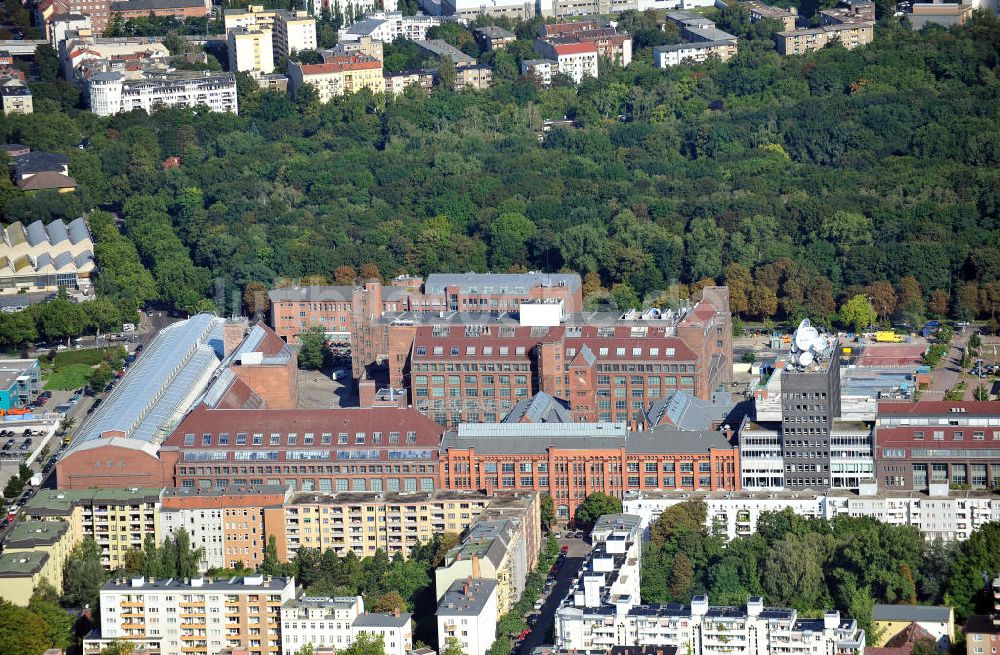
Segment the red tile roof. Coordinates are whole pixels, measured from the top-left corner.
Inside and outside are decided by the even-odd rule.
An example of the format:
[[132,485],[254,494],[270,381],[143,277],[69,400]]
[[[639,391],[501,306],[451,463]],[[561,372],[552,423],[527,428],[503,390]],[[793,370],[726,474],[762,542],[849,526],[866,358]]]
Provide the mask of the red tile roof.
[[[246,445],[235,445],[236,433],[263,433],[266,447],[270,433],[281,433],[283,450],[286,434],[293,432],[298,434],[298,447],[302,447],[303,434],[311,431],[315,436],[315,444],[305,448],[331,448],[320,444],[322,434],[347,432],[350,436],[349,443],[337,446],[335,436],[333,445],[342,448],[372,448],[371,433],[383,432],[382,448],[413,447],[437,448],[443,428],[414,409],[383,408],[315,409],[212,409],[200,405],[187,415],[164,442],[163,447],[176,447],[182,450],[201,449],[200,435],[226,433],[230,435],[229,444],[221,448],[246,450],[260,449],[261,445],[254,446],[248,437]],[[404,435],[399,444],[389,444],[388,432],[399,432]],[[354,445],[354,435],[360,431],[368,435],[365,445]],[[184,434],[197,434],[196,446],[184,446]],[[405,434],[410,431],[416,431],[415,443],[406,443]],[[204,448],[220,449],[214,438],[213,445]]]
[[596,53],[597,49],[595,44],[591,42],[580,42],[576,43],[561,43],[551,44],[557,55],[583,54],[588,53]]
[[382,68],[382,62],[373,58],[364,58],[353,56],[332,57],[323,63],[317,64],[313,64],[301,65],[303,75],[316,75],[333,73],[356,70],[369,70]]

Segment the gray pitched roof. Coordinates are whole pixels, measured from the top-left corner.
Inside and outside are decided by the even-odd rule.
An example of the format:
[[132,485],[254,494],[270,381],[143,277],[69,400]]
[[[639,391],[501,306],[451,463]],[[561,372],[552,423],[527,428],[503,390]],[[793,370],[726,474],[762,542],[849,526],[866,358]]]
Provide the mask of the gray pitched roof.
[[353,622],[353,628],[363,628],[367,627],[378,628],[400,628],[406,625],[411,619],[412,614],[400,612],[398,616],[394,614],[382,613],[367,613],[358,615]]
[[524,420],[533,423],[569,423],[573,422],[572,416],[566,407],[564,401],[559,400],[544,392],[540,392],[528,399],[519,401],[509,413],[503,419],[503,423],[518,423]]
[[14,160],[19,174],[29,173],[37,173],[45,171],[50,171],[61,172],[64,166],[68,166],[70,160],[64,155],[40,151],[36,151],[19,156]]
[[[442,597],[437,610],[437,615],[452,616],[458,615],[471,616],[477,616],[482,613],[491,595],[495,594],[497,582],[491,579],[475,578],[469,583],[465,580],[458,580],[453,583]],[[469,584],[467,593],[463,590],[466,584]]]
[[[470,287],[492,286],[496,292],[503,293],[506,288],[507,293],[512,293],[514,288],[521,288],[525,290],[540,286],[551,287],[566,286],[574,290],[582,285],[579,274],[552,274],[536,272],[518,274],[476,273],[471,272],[462,274],[440,273],[430,274],[427,279],[425,287],[427,293],[440,293],[448,286],[458,286],[463,292],[467,292]],[[417,42],[421,44],[437,42]]]
[[354,286],[292,286],[290,287],[278,288],[270,290],[268,295],[271,302],[290,301],[313,302],[343,302],[352,301]]
[[875,604],[873,610],[873,619],[879,621],[902,621],[925,622],[948,622],[952,616],[953,608],[944,606],[903,605]]

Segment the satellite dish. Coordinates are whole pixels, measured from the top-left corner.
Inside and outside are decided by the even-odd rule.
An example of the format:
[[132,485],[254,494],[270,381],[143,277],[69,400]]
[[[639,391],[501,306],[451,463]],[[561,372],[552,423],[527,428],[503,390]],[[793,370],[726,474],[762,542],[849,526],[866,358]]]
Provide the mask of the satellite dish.
[[828,349],[830,344],[829,339],[826,335],[821,334],[817,338],[812,345],[812,350],[818,354],[822,354]]
[[814,354],[810,351],[806,351],[801,354],[798,359],[799,366],[805,367],[809,366],[814,360]]
[[795,344],[801,351],[808,351],[819,335],[818,330],[810,325],[808,320],[804,319],[793,335],[793,340]]

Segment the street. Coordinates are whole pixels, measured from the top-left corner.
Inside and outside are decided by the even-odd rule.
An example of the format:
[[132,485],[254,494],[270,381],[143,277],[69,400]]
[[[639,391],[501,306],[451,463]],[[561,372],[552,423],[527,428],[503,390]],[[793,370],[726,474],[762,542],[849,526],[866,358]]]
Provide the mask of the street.
[[585,540],[574,538],[563,538],[558,540],[560,547],[564,545],[568,546],[567,556],[556,577],[556,582],[550,593],[542,596],[544,603],[541,609],[539,618],[531,632],[522,643],[519,650],[520,655],[529,655],[534,647],[553,643],[552,634],[553,620],[555,612],[559,604],[568,592],[572,582],[590,549],[590,545]]
[[[921,392],[921,398],[927,400],[942,400],[946,391],[962,381],[963,366],[961,366],[962,354],[970,337],[975,331],[974,326],[960,331],[956,331],[953,337],[948,355],[944,358],[939,366],[933,370],[933,381],[930,389]],[[972,394],[978,380],[970,380],[965,391],[964,400],[973,400]]]

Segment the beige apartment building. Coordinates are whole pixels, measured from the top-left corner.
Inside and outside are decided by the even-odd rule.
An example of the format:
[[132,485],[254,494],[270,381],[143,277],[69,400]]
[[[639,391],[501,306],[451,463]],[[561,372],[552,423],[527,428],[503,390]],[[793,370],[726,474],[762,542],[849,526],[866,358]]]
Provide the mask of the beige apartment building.
[[358,557],[371,556],[380,548],[391,557],[398,553],[405,557],[416,544],[428,542],[435,534],[464,532],[476,520],[510,521],[520,533],[529,568],[534,568],[541,543],[539,497],[537,493],[499,492],[489,496],[481,492],[436,491],[432,492],[388,493],[345,492],[331,493],[299,493],[285,505],[285,545],[287,557],[292,559],[299,548],[334,549],[341,556],[352,550]]
[[835,40],[839,40],[844,47],[849,50],[872,42],[874,37],[874,24],[869,22],[859,22],[827,25],[816,28],[779,32],[775,34],[777,49],[780,55],[798,55],[821,49]]
[[486,494],[439,491],[414,493],[380,493],[348,492],[327,494],[321,493],[299,493],[285,507],[286,556],[292,559],[299,548],[334,549],[341,557],[351,550],[360,558],[373,555],[377,549],[382,549],[391,557],[399,553],[405,557],[414,545],[428,542],[435,534],[463,532],[492,500]]
[[[63,567],[71,551],[79,542],[81,537],[78,528],[65,521],[18,521],[4,541],[4,556],[13,556],[7,563],[17,563],[26,557],[33,562],[36,555],[43,554],[48,557],[38,559],[43,562],[37,578],[44,578],[61,594],[63,581]],[[0,597],[7,598],[8,593],[15,593],[7,584],[0,584]],[[30,576],[22,575],[18,584],[24,584]],[[33,585],[28,594],[29,599],[36,585]]]
[[304,84],[310,84],[316,89],[319,101],[325,103],[334,97],[353,94],[366,88],[377,94],[386,92],[382,61],[363,54],[354,55],[329,57],[321,64],[302,64],[295,62],[289,62],[287,72],[290,91],[293,97]]
[[107,570],[115,570],[124,566],[126,553],[133,548],[141,548],[147,533],[152,535],[160,543],[159,513],[161,494],[161,488],[135,488],[125,489],[41,490],[23,508],[23,516],[30,521],[67,521],[71,535],[79,534],[79,539],[90,537],[94,538],[101,552],[102,564]]
[[254,575],[227,579],[194,578],[188,579],[121,578],[108,581],[100,591],[101,624],[99,633],[89,635],[83,642],[83,655],[96,655],[116,640],[126,640],[141,649],[148,649],[161,655],[214,655],[228,649],[241,649],[248,655],[278,655],[281,651],[280,607],[295,596],[294,578]]

